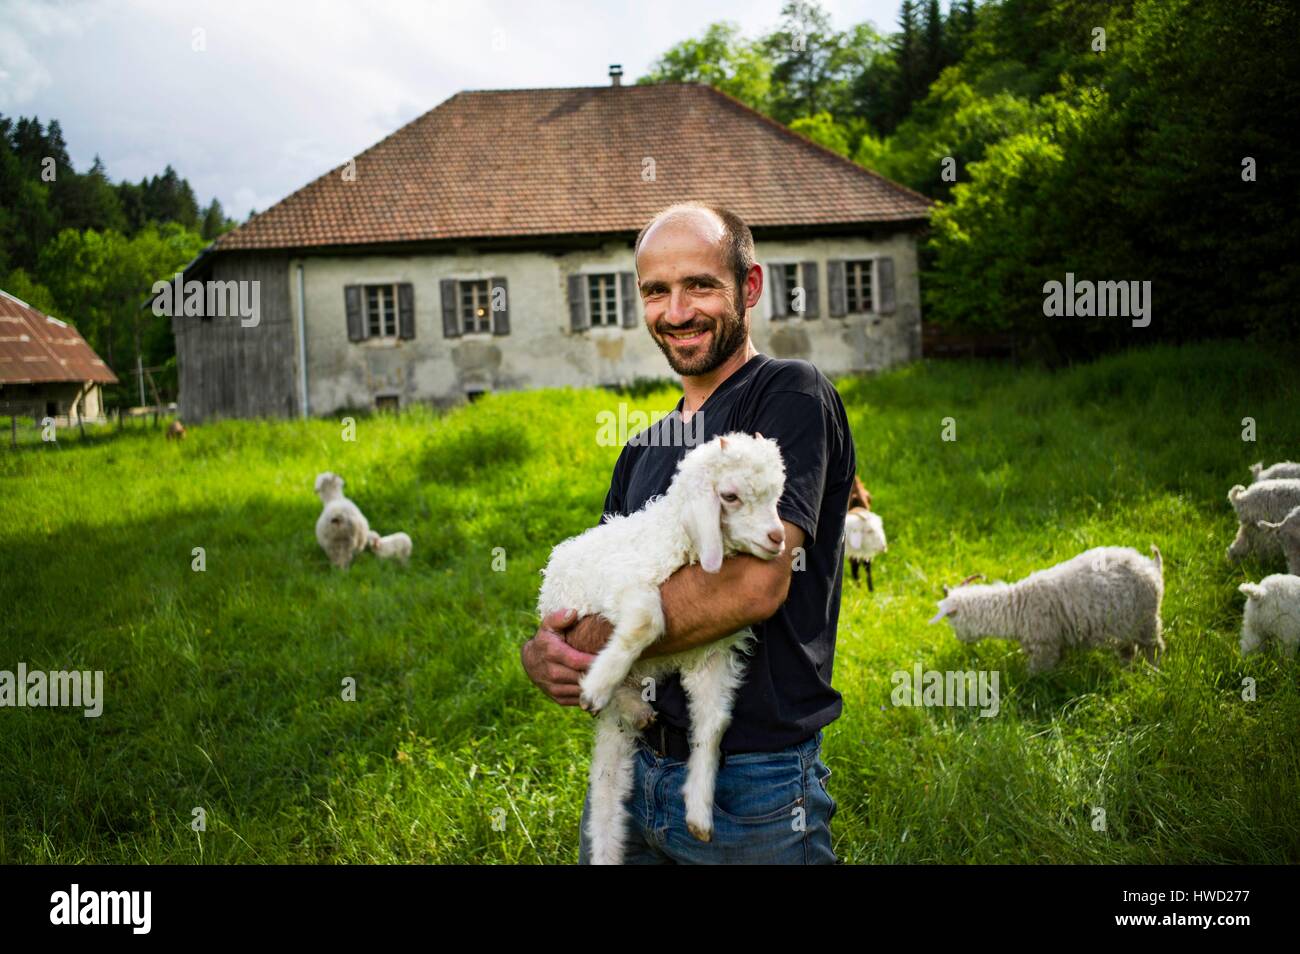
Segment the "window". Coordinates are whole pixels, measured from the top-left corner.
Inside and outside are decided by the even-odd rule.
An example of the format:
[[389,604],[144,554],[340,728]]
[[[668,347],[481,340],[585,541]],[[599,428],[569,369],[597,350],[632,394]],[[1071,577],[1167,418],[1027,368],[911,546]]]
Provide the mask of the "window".
[[785,298],[776,317],[788,317],[794,314],[793,309],[793,298],[796,288],[800,286],[799,267],[797,263],[790,263],[777,265],[781,272],[781,283],[779,287],[784,289]]
[[459,281],[460,309],[462,324],[462,333],[490,332],[492,317],[489,284],[488,280]]
[[365,287],[366,314],[365,319],[369,337],[396,337],[398,329],[396,285],[370,285]]
[[873,307],[872,286],[872,260],[848,261],[844,263],[845,271],[845,287],[847,312],[851,314],[871,311]]
[[615,326],[619,325],[618,304],[618,283],[616,273],[588,275],[588,291],[590,322],[591,326]]

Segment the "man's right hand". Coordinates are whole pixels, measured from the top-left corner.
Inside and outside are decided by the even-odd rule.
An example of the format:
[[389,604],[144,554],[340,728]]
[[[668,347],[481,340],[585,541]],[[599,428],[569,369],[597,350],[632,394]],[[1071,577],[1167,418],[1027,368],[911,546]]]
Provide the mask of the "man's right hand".
[[584,653],[566,643],[564,632],[576,623],[576,615],[572,609],[552,612],[545,617],[534,635],[521,649],[521,662],[526,673],[534,684],[559,705],[573,706],[578,704],[580,694],[579,681],[596,656]]

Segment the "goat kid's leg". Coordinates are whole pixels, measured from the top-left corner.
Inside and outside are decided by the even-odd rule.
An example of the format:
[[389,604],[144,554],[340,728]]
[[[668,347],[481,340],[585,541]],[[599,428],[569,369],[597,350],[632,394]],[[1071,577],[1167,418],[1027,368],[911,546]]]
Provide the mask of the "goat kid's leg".
[[642,698],[640,686],[629,677],[615,691],[610,702],[609,711],[621,724],[635,732],[639,732],[655,721],[656,713],[652,706]]
[[730,723],[735,692],[743,677],[743,664],[731,649],[711,653],[697,666],[682,671],[681,680],[688,697],[691,748],[683,790],[688,830],[693,837],[702,842],[710,842],[713,830],[713,807],[721,740]]
[[591,798],[587,835],[589,840],[592,864],[622,864],[625,845],[627,818],[624,803],[631,790],[634,778],[635,745],[631,731],[622,727],[612,710],[598,716],[595,740],[589,778]]
[[614,692],[624,680],[642,652],[659,638],[665,627],[662,607],[657,587],[628,591],[619,602],[617,624],[609,640],[580,682],[580,704],[583,709],[595,713],[607,707]]
[[867,583],[869,592],[874,592],[874,589],[872,575],[872,565],[871,561],[866,561],[865,566]]

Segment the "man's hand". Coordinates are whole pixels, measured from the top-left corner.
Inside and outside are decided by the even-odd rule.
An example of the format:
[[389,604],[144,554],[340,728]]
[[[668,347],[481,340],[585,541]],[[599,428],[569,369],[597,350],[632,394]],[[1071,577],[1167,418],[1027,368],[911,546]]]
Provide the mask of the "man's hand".
[[[596,656],[570,646],[565,640],[565,631],[574,626],[574,610],[561,610],[547,615],[534,635],[521,649],[521,662],[526,673],[538,688],[560,705],[573,706],[578,704],[580,692],[579,681]],[[603,617],[586,617],[585,622],[603,621]]]

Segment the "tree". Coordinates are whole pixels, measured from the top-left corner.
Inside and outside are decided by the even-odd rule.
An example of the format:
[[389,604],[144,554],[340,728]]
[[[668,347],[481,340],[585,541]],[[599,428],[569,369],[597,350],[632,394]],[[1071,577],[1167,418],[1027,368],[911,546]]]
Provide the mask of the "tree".
[[757,45],[741,38],[737,25],[727,22],[719,22],[709,25],[700,39],[683,41],[671,48],[652,64],[649,72],[637,80],[638,84],[677,82],[695,82],[710,85],[761,111],[769,109],[771,66]]
[[782,9],[782,19],[779,28],[763,40],[763,47],[772,62],[772,116],[786,124],[799,117],[810,117],[829,108],[835,98],[839,79],[835,69],[842,61],[838,54],[842,39],[832,28],[827,14],[817,3],[804,0],[788,0]]

